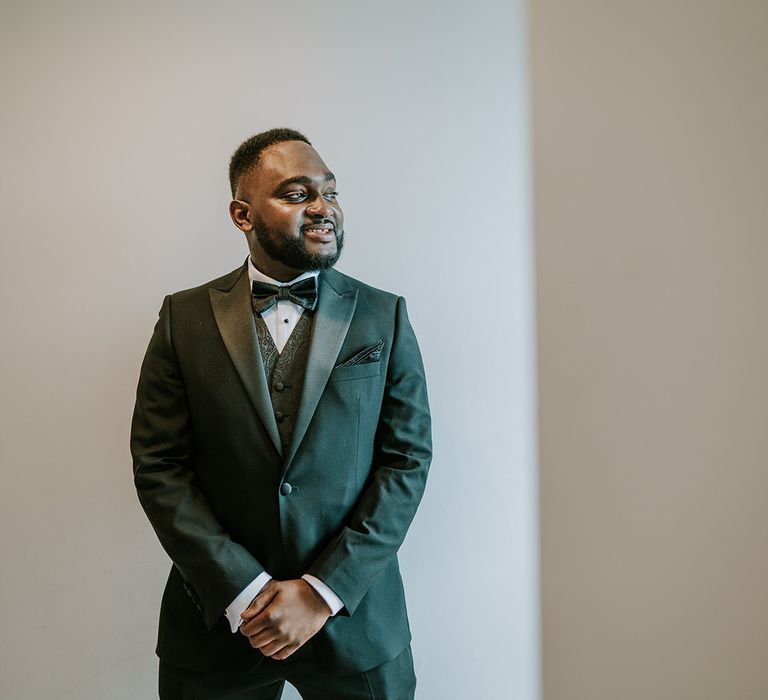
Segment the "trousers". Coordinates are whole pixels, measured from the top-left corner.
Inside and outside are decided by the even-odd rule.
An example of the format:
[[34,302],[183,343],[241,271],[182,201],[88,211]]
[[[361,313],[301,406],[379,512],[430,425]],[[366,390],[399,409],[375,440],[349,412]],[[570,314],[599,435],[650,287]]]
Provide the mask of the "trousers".
[[395,658],[377,667],[363,672],[344,675],[331,674],[318,667],[311,655],[301,654],[301,649],[285,660],[279,662],[266,657],[252,672],[245,674],[204,673],[178,668],[160,661],[159,682],[159,700],[280,700],[286,680],[294,686],[304,700],[414,700],[416,681],[411,650],[409,646]]

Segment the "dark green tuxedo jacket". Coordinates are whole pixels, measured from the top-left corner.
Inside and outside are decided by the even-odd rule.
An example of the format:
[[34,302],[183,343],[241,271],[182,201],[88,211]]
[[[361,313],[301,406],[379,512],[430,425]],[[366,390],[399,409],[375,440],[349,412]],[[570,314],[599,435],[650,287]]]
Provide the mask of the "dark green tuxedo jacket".
[[[283,454],[252,315],[247,264],[216,280],[166,297],[141,369],[131,435],[135,480],[141,504],[173,564],[162,601],[157,654],[167,663],[194,670],[246,671],[255,667],[263,657],[242,634],[232,634],[222,611],[264,569],[277,579],[297,578],[306,572],[319,577],[346,605],[309,643],[320,664],[336,674],[369,669],[394,657],[411,641],[397,554],[422,496],[431,457],[430,418],[422,362],[403,299],[366,285],[335,270],[321,271],[304,385],[289,449]],[[385,343],[378,362],[337,366],[382,339]]]

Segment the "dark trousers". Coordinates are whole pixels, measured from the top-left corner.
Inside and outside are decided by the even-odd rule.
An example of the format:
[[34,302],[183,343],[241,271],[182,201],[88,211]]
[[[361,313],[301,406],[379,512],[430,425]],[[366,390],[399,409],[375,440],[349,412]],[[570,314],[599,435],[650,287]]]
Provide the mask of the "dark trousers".
[[394,659],[368,671],[345,675],[334,675],[320,669],[311,656],[297,653],[285,661],[277,661],[267,658],[252,672],[244,674],[201,673],[177,668],[160,662],[159,684],[160,700],[279,700],[286,680],[295,686],[304,700],[413,700],[416,682],[410,645]]

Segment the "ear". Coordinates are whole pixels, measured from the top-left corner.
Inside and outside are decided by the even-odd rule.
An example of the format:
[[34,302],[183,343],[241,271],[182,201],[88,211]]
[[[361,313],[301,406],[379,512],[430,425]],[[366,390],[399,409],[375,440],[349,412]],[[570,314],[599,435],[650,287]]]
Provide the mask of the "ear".
[[233,222],[240,230],[247,233],[253,229],[253,225],[250,214],[250,204],[244,201],[236,199],[230,202],[229,209],[230,215]]

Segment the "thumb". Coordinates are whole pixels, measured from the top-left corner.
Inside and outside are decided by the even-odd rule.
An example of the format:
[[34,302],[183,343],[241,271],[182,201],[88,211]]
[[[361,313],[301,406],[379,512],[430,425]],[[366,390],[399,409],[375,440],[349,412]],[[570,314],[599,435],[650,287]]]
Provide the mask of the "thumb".
[[271,602],[276,595],[276,591],[272,590],[270,586],[270,590],[264,590],[257,595],[251,602],[244,612],[240,615],[245,622],[253,618],[263,611]]

